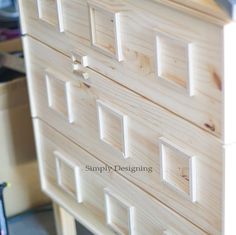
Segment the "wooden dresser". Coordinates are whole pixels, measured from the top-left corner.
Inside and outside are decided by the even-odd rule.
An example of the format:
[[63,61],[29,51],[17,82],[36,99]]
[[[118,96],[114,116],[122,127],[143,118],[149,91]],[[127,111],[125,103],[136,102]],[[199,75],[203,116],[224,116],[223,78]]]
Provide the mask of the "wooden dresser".
[[36,140],[42,187],[43,191],[94,234],[107,235],[236,235],[236,113],[235,109],[236,93],[236,24],[229,12],[234,6],[211,0],[20,0],[21,19],[25,52],[32,115]]

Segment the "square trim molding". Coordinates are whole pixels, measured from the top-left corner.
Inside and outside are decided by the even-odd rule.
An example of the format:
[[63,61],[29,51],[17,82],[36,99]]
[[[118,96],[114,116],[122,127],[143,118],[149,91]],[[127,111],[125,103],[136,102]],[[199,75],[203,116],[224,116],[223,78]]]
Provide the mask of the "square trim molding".
[[[68,161],[68,157],[65,156],[58,151],[54,151],[53,153],[55,157],[56,163],[56,168],[57,182],[60,187],[67,193],[71,195],[72,197],[76,198],[77,202],[80,203],[82,202],[81,184],[80,179],[80,168],[73,163],[69,160]],[[74,186],[75,188],[75,193],[72,192],[63,182],[63,177],[61,169],[61,164],[65,164],[66,167],[71,168],[72,173],[73,171],[75,184]]]
[[55,9],[57,13],[57,23],[56,25],[44,17],[44,13],[42,7],[43,9],[42,5],[44,0],[36,0],[37,4],[38,14],[39,19],[47,23],[57,27],[60,32],[64,32],[65,31],[64,26],[63,15],[62,0],[54,0],[56,3],[56,9]]
[[[127,116],[112,108],[107,105],[100,100],[96,100],[97,106],[98,120],[99,130],[99,134],[100,140],[107,144],[114,149],[117,150],[122,153],[123,158],[128,158],[128,139]],[[119,146],[116,146],[114,142],[111,138],[109,140],[109,136],[111,136],[116,133],[107,133],[106,129],[108,128],[109,123],[107,123],[105,119],[105,115],[109,115],[114,120],[113,124],[116,120],[119,130],[111,130],[114,131],[120,131],[119,135]]]
[[[60,75],[57,74],[52,72],[53,71],[46,70],[45,73],[46,87],[48,103],[48,107],[55,111],[56,112],[69,121],[69,123],[73,123],[73,116],[70,91],[71,87],[71,85],[70,81],[65,81],[62,79],[60,79]],[[61,90],[63,94],[63,97],[62,94],[58,95],[59,97],[63,102],[57,103],[59,102],[56,102],[57,93],[61,88]],[[55,89],[54,85],[55,86],[57,87]]]
[[[181,148],[171,142],[162,136],[159,140],[160,154],[160,166],[161,180],[167,184],[171,188],[193,202],[196,202],[197,198],[196,197],[196,161],[195,157],[187,153]],[[188,191],[183,190],[182,185],[179,181],[180,178],[186,179],[185,182],[188,181],[188,186],[187,184]],[[170,165],[174,165],[174,167],[180,169],[172,169]],[[184,162],[188,169],[185,169],[186,166],[181,166]],[[175,164],[176,162],[177,160],[178,164]],[[186,172],[182,172],[182,170],[185,171]],[[173,160],[173,164],[171,164],[172,162]],[[180,170],[180,172],[177,171]]]
[[106,221],[109,227],[118,235],[125,235],[127,234],[122,231],[121,231],[119,227],[112,221],[112,207],[111,202],[113,199],[113,203],[117,203],[122,209],[126,210],[128,217],[127,226],[129,235],[135,235],[135,231],[134,226],[135,226],[134,222],[134,218],[135,208],[131,206],[126,202],[118,196],[113,193],[107,188],[104,189],[105,199],[106,218]]
[[[107,7],[103,5],[98,4],[97,2],[89,1],[88,5],[89,7],[90,20],[91,40],[92,46],[99,51],[108,56],[115,58],[119,61],[122,61],[123,59],[122,43],[121,36],[121,27],[120,16],[120,12],[115,12]],[[103,15],[103,17],[106,16],[113,22],[113,27],[112,32],[113,30],[114,44],[114,52],[108,49],[104,46],[98,43],[97,37],[96,34],[96,19],[95,15],[97,11]]]
[[193,59],[193,43],[189,40],[176,36],[166,32],[156,31],[156,39],[155,43],[156,53],[156,68],[157,78],[162,81],[169,84],[172,88],[176,88],[179,92],[183,92],[189,96],[194,96],[194,82]]

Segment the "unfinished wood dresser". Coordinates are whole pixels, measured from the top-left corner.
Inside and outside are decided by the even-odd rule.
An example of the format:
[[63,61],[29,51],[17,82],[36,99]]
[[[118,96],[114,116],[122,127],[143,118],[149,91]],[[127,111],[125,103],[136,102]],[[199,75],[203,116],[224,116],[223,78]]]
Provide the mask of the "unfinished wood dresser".
[[21,19],[28,77],[28,85],[37,146],[42,188],[52,199],[95,234],[108,235],[112,234],[125,235],[236,235],[236,185],[236,113],[234,105],[236,97],[236,24],[233,20],[234,14],[234,4],[227,1],[199,0],[26,0],[20,0]]

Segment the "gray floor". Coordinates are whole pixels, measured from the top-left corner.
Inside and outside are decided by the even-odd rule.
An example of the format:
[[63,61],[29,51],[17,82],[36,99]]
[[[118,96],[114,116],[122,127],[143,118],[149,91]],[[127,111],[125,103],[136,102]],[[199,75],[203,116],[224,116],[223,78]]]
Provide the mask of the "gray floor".
[[[56,235],[54,220],[53,213],[51,206],[45,206],[22,214],[11,218],[8,220],[9,226],[9,235]],[[77,222],[77,235],[94,235],[91,233],[81,225]]]
[[44,207],[39,209],[32,211],[27,212],[9,219],[8,221],[9,225],[9,231],[10,235],[56,235],[53,213],[51,207]]

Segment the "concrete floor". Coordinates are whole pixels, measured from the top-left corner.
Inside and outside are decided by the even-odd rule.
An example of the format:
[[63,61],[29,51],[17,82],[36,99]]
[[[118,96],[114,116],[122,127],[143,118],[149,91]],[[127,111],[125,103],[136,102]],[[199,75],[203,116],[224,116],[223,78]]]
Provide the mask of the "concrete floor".
[[9,228],[9,235],[56,235],[56,233],[54,221],[52,208],[47,206],[48,207],[43,207],[36,210],[27,212],[11,218],[8,220]]
[[[35,210],[26,212],[14,217],[10,218],[9,218],[8,222],[9,226],[9,235],[56,235],[56,233],[54,219],[52,208],[51,206],[44,206],[46,207],[42,207]],[[86,229],[81,225],[77,222],[77,235],[94,235]]]

